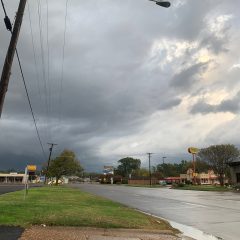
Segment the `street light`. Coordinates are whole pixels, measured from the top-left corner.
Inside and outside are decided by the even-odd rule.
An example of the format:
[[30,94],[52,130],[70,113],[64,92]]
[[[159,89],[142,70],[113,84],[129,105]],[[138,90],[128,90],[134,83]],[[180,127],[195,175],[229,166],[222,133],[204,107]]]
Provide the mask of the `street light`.
[[154,0],[150,0],[148,1],[153,1],[154,2],[158,5],[162,7],[169,8],[171,5],[172,4],[168,1]]

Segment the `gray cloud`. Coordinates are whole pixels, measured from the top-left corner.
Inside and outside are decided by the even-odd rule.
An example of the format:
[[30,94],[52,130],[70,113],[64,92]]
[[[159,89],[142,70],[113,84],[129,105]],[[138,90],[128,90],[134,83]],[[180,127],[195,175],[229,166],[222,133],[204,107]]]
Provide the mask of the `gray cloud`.
[[198,63],[184,69],[179,73],[174,75],[172,79],[171,78],[170,86],[181,90],[182,91],[186,91],[190,89],[195,83],[199,82],[201,75],[206,69],[208,64],[206,63]]
[[[69,12],[67,20],[67,27],[62,100],[59,102],[60,86],[65,2],[54,0],[49,2],[49,36],[50,58],[50,76],[46,91],[43,77],[37,11],[37,1],[29,1],[31,13],[37,65],[34,64],[27,9],[25,14],[19,41],[18,47],[35,114],[46,153],[48,153],[47,142],[52,141],[59,144],[54,151],[55,156],[66,147],[75,151],[86,169],[100,169],[105,162],[113,163],[117,157],[106,154],[100,155],[101,148],[104,143],[131,136],[138,136],[139,141],[144,141],[144,136],[139,134],[149,122],[155,112],[167,113],[179,107],[185,94],[191,94],[194,89],[194,84],[201,84],[202,73],[208,70],[208,64],[196,63],[191,57],[206,46],[215,54],[220,54],[228,48],[229,39],[218,39],[213,35],[209,35],[204,19],[217,9],[220,13],[234,10],[235,1],[225,6],[223,1],[178,1],[185,3],[178,8],[173,1],[173,8],[166,9],[158,7],[150,2],[135,0],[117,1],[109,0],[101,2],[96,0],[83,1],[73,0],[69,1]],[[0,124],[1,131],[0,144],[0,169],[15,167],[23,170],[26,163],[32,162],[40,165],[44,162],[33,125],[16,61],[14,61],[10,83]],[[201,43],[198,49],[189,49],[180,57],[172,56],[172,60],[162,67],[159,65],[166,60],[168,52],[165,48],[155,52],[151,58],[153,45],[163,39],[180,43],[184,41]],[[9,35],[6,31],[2,20],[0,24],[1,39],[0,46],[0,55],[5,56],[6,50],[9,40]],[[46,5],[42,1],[42,12],[44,59],[47,64],[46,31]],[[9,15],[13,20],[17,7],[17,1],[5,1]],[[201,109],[191,113],[217,111],[204,102],[194,107]],[[234,111],[234,105],[230,100],[222,103],[219,108]],[[223,31],[230,33],[234,30],[230,28]],[[0,70],[3,64],[3,57],[0,60]],[[0,19],[4,18],[0,10]],[[175,69],[182,69],[178,74]]]
[[193,106],[190,111],[190,113],[195,114],[199,113],[204,114],[222,112],[230,112],[236,114],[239,112],[240,108],[240,92],[239,92],[231,99],[227,100],[223,100],[220,104],[216,105],[214,105],[208,104],[203,101],[200,101]]

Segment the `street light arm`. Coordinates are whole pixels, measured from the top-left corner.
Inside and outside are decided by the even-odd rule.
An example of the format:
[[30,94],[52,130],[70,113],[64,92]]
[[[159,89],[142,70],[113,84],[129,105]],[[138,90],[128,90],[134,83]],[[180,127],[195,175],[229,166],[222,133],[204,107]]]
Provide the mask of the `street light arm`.
[[162,7],[168,8],[172,5],[171,4],[169,1],[159,0],[150,0],[148,1],[153,1],[154,2],[158,5]]

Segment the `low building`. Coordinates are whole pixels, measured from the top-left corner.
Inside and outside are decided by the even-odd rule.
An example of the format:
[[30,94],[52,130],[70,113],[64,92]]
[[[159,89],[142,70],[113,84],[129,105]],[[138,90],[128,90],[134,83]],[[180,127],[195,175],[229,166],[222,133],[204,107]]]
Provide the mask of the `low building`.
[[9,173],[0,173],[0,184],[3,183],[24,183],[25,175],[26,174],[11,173],[7,174]]
[[180,177],[167,177],[163,179],[166,183],[167,184],[180,183],[181,181]]
[[186,174],[180,174],[180,177],[181,183],[193,182],[194,179],[194,177],[197,184],[206,185],[211,185],[220,184],[219,179],[218,181],[218,176],[215,174],[213,170],[208,170],[208,172],[207,173],[201,172],[203,173],[193,173],[193,171],[190,167],[190,169],[188,169]]
[[240,184],[240,159],[237,159],[239,160],[229,163],[231,176],[231,180],[232,184]]

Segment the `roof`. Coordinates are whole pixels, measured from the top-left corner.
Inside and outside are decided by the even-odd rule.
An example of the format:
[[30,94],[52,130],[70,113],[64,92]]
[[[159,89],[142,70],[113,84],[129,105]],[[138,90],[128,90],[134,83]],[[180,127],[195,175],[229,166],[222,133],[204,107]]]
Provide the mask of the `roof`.
[[0,177],[23,177],[26,175],[24,174],[19,174],[15,173],[17,174],[12,174],[0,173]]

